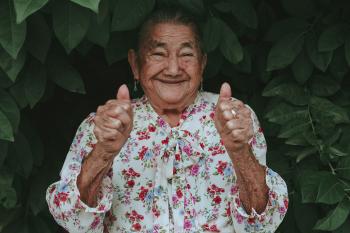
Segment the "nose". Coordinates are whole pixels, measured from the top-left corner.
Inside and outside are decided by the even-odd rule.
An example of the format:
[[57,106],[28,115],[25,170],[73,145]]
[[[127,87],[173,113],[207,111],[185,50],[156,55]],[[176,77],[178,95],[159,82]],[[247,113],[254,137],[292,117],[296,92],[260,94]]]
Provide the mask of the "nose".
[[165,70],[165,74],[171,76],[176,76],[180,73],[181,69],[180,64],[177,57],[175,56],[169,56],[166,69]]

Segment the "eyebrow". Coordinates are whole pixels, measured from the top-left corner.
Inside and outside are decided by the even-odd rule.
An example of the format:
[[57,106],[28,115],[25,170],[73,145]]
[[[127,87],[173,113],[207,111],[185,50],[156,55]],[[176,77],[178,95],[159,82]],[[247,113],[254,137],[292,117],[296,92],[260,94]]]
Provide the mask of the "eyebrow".
[[[166,48],[166,43],[155,40],[150,40],[149,45],[150,46],[146,46],[150,49],[158,48],[158,47],[162,48]],[[180,47],[181,49],[184,48],[189,48],[193,49],[195,47],[194,42],[190,41],[182,43]]]

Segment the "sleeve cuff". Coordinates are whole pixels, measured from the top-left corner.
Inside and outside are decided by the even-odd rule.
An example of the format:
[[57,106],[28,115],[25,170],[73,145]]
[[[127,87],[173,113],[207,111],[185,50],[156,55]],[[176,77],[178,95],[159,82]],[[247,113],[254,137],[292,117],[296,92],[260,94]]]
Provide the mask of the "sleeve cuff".
[[249,224],[255,225],[258,223],[273,223],[274,221],[273,217],[278,215],[280,217],[277,219],[283,219],[287,211],[288,205],[288,196],[287,187],[283,179],[275,172],[269,168],[266,168],[266,178],[265,176],[266,183],[269,189],[268,194],[268,199],[267,204],[264,211],[259,214],[253,207],[250,214],[247,213],[243,206],[239,197],[238,187],[234,187],[231,191],[232,198],[232,216],[237,223],[240,224],[246,222]]

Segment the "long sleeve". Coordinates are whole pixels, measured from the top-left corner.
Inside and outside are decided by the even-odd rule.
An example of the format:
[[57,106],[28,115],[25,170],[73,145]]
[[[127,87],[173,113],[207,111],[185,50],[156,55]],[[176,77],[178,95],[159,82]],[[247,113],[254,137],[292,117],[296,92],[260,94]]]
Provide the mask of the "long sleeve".
[[[259,214],[253,209],[251,214],[247,214],[243,206],[239,197],[239,190],[237,186],[234,186],[231,191],[232,199],[231,209],[234,227],[236,233],[256,232],[267,233],[273,233],[281,223],[286,213],[288,206],[288,196],[287,187],[282,177],[268,167],[266,167],[266,173],[265,181],[269,189],[268,196],[268,203],[263,213]],[[266,166],[266,154],[267,147],[265,139],[257,117],[253,110],[251,110],[252,114],[251,115],[253,120],[254,136],[250,142],[253,153],[259,162],[259,163]]]
[[83,158],[89,154],[96,143],[96,139],[93,132],[94,125],[93,121],[94,113],[91,113],[81,124],[78,129],[71,145],[62,169],[60,175],[61,179],[57,182],[54,183],[47,188],[46,198],[50,211],[57,223],[66,229],[67,231],[76,233],[85,232],[102,233],[104,228],[103,223],[105,214],[111,208],[113,192],[111,178],[108,174],[103,180],[100,192],[98,196],[98,203],[96,207],[92,208],[85,204],[80,198],[80,194],[77,185],[77,176],[79,175]]

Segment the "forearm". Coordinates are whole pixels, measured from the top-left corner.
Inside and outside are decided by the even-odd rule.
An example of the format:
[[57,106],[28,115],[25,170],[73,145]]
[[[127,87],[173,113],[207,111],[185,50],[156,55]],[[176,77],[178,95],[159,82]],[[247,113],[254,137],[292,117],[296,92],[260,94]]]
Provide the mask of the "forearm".
[[113,156],[106,154],[100,147],[98,142],[95,147],[83,162],[80,173],[77,179],[77,184],[80,194],[80,199],[89,206],[92,207],[96,206],[97,202],[97,198],[103,179],[110,169],[113,163]]
[[244,207],[249,214],[253,208],[259,213],[264,212],[268,199],[268,188],[266,184],[265,177],[266,168],[260,164],[252,153],[248,144],[239,152],[229,152],[231,157],[233,161],[233,164],[237,178],[237,182],[240,192],[240,199]]

